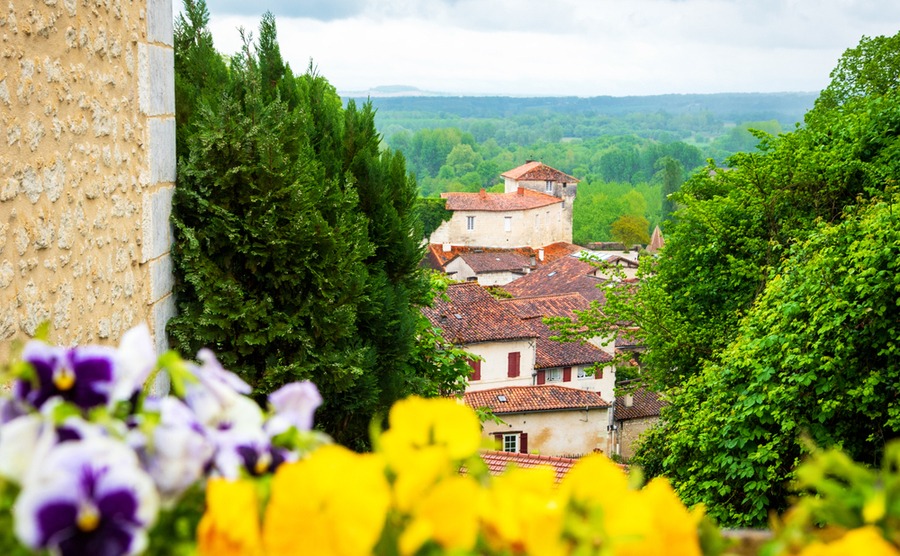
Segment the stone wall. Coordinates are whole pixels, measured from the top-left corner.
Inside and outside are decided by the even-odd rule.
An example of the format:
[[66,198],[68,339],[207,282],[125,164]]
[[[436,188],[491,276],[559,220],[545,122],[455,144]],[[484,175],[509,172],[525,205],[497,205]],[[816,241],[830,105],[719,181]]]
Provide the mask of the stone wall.
[[146,321],[154,335],[158,351],[165,348],[164,323],[174,312],[169,215],[175,176],[175,147],[172,0],[11,0],[0,12],[0,361],[7,359],[12,341],[32,336],[41,322],[50,322],[50,340],[63,344],[115,343],[125,330]]
[[655,416],[624,421],[616,421],[620,454],[625,461],[629,461],[634,456],[639,438],[641,434],[656,424],[659,420],[659,416]]

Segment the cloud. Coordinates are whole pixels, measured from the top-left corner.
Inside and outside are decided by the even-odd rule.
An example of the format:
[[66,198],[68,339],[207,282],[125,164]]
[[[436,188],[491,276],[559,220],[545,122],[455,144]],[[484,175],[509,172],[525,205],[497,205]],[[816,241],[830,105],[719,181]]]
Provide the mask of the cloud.
[[272,12],[276,17],[292,17],[307,18],[324,21],[331,21],[355,16],[362,12],[366,4],[366,0],[266,0],[262,2],[257,2],[245,0],[208,0],[207,5],[211,14],[220,15],[258,16],[268,10]]

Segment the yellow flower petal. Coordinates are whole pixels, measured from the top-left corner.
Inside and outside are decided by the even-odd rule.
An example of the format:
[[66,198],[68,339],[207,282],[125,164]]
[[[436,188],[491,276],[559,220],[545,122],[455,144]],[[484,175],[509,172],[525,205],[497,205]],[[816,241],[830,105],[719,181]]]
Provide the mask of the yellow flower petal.
[[198,526],[197,540],[198,544],[198,553],[202,556],[262,556],[262,548],[257,507],[258,502],[255,485],[248,481],[230,481],[216,478],[208,480],[206,494],[207,508]]

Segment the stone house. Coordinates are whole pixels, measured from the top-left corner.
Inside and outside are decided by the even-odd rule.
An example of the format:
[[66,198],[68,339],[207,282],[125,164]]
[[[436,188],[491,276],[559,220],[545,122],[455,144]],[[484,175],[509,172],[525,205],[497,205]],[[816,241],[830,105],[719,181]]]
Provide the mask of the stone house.
[[638,388],[631,393],[621,396],[616,399],[613,411],[615,428],[614,443],[614,449],[626,462],[634,456],[636,446],[641,434],[659,422],[661,409],[665,404],[658,393],[649,391],[644,388]]
[[504,178],[504,193],[465,193],[457,192],[443,193],[442,198],[446,199],[446,209],[452,211],[452,217],[437,228],[432,234],[429,243],[438,244],[501,248],[531,247],[535,248],[554,243],[572,241],[572,211],[578,179],[538,162],[530,161],[523,165],[500,175]]
[[468,392],[464,395],[464,402],[472,408],[488,408],[502,420],[502,424],[486,422],[483,429],[484,436],[495,439],[500,450],[508,452],[535,453],[548,456],[577,457],[597,451],[608,451],[610,447],[609,404],[599,393],[558,385],[545,384],[540,386],[511,386]]
[[578,251],[579,247],[570,243],[556,242],[536,249],[529,246],[516,248],[473,247],[447,244],[428,244],[422,266],[445,273],[451,278],[458,281],[476,281],[483,285],[503,285],[515,280],[541,266]]

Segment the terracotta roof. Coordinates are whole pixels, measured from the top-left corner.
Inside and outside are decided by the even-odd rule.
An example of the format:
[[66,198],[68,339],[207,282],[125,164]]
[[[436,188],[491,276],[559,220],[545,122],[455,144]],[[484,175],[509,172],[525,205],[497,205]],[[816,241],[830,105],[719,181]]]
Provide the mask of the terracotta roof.
[[491,341],[536,338],[537,334],[530,324],[524,321],[511,309],[504,306],[488,292],[477,283],[467,282],[449,285],[445,293],[447,300],[440,296],[436,298],[433,307],[423,307],[422,312],[432,324],[440,328],[444,333],[445,338],[455,344],[465,344]]
[[542,266],[528,274],[505,285],[504,289],[515,297],[532,297],[546,295],[566,293],[579,293],[587,300],[605,302],[604,291],[596,286],[603,284],[603,280],[592,275],[596,269],[588,263],[584,262],[573,256],[567,256]]
[[458,256],[477,274],[488,272],[517,271],[521,271],[526,267],[530,266],[530,256],[524,255],[509,251],[503,252],[474,252],[463,253]]
[[498,212],[533,209],[564,202],[560,198],[540,192],[519,188],[517,192],[511,193],[487,193],[483,191],[479,193],[455,192],[442,193],[441,197],[446,199],[446,209],[456,211],[489,211]]
[[643,418],[659,416],[661,408],[668,404],[660,398],[659,393],[650,391],[642,387],[635,390],[632,395],[633,402],[631,406],[626,406],[626,400],[625,396],[618,396],[616,400],[615,411],[615,419],[618,421],[624,421]]
[[501,174],[501,177],[508,178],[518,181],[545,181],[549,180],[562,183],[577,183],[581,181],[576,178],[546,165],[538,161],[530,161],[518,167]]
[[597,392],[577,389],[556,385],[541,385],[537,386],[512,386],[469,392],[464,393],[464,402],[472,408],[488,407],[497,415],[516,413],[547,411],[560,411],[605,408],[610,406]]
[[[445,251],[443,244],[429,244],[424,261],[427,266],[436,270],[443,270],[445,265],[454,258],[461,255],[478,252],[497,254],[498,253],[509,253],[524,257],[530,262],[530,258],[534,255],[536,265],[547,264],[560,258],[579,251],[581,247],[565,242],[558,242],[536,249],[531,247],[505,248],[474,247],[466,246],[449,246],[449,250]],[[538,255],[540,250],[544,251],[543,262]]]
[[536,345],[535,369],[543,369],[563,367],[570,367],[578,365],[590,365],[597,363],[610,362],[614,358],[609,353],[592,344],[578,341],[574,342],[558,342],[549,339],[558,333],[552,330],[539,319],[534,319],[532,325],[539,335]]
[[665,243],[662,234],[661,230],[658,225],[654,229],[651,238],[650,242],[646,250],[651,253],[656,253],[663,247]]
[[512,298],[499,300],[504,304],[514,309],[521,318],[530,318],[554,316],[565,317],[574,317],[574,310],[584,310],[589,307],[589,303],[584,296],[577,292],[538,296]]
[[491,475],[496,476],[503,474],[509,466],[514,466],[520,468],[532,468],[540,466],[551,466],[556,474],[556,481],[560,482],[578,460],[567,458],[522,453],[498,451],[482,451],[479,455],[486,465]]

